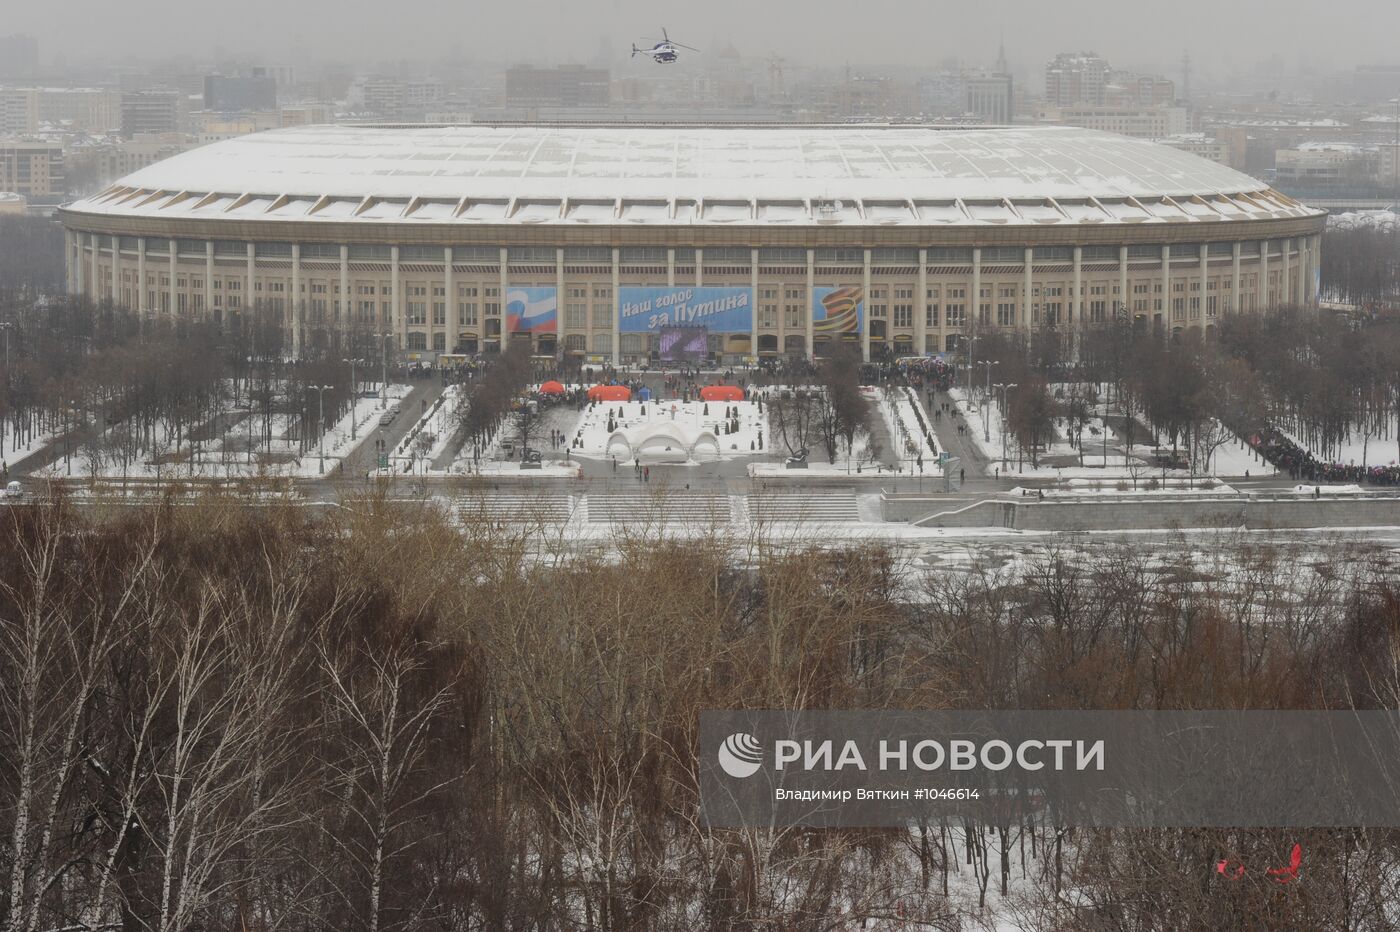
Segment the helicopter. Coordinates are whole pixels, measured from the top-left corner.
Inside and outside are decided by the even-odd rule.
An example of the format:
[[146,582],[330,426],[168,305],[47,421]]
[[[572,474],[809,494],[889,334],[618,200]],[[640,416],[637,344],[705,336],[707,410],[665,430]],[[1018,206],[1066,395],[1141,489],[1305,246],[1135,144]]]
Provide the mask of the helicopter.
[[633,43],[632,48],[632,56],[639,54],[649,55],[656,63],[671,63],[676,61],[680,55],[678,49],[684,48],[693,51],[700,52],[696,48],[670,40],[664,27],[662,26],[663,40],[648,48],[639,48]]

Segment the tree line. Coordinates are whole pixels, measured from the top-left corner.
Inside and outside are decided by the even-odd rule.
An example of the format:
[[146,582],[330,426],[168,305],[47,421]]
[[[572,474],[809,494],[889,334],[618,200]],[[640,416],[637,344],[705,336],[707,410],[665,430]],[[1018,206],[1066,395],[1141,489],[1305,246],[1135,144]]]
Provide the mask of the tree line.
[[[257,509],[219,499],[81,514],[61,501],[7,511],[0,557],[0,928],[19,929],[557,930],[828,929],[896,919],[951,932],[999,916],[1026,929],[1381,928],[1394,916],[1389,873],[1400,839],[1393,831],[1087,830],[1041,817],[931,821],[901,830],[709,829],[699,820],[696,774],[698,712],[714,708],[1395,708],[1400,674],[1392,644],[1400,598],[1385,554],[1338,543],[1324,572],[1311,573],[1299,548],[1225,537],[1175,561],[1133,546],[1072,542],[962,572],[916,566],[879,545],[666,538],[636,527],[602,547],[552,551],[521,535],[370,496],[324,514],[277,504]],[[1216,859],[1269,860],[1299,839],[1307,848],[1306,884],[1223,880],[1210,870]]]

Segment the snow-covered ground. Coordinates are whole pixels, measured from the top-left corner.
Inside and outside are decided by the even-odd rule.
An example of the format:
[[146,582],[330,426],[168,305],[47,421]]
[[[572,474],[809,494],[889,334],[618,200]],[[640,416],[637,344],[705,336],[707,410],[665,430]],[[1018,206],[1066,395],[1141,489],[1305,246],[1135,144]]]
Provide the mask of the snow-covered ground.
[[[647,445],[640,453],[642,463],[704,461],[762,455],[771,439],[766,427],[766,412],[760,413],[758,403],[750,402],[654,401],[600,402],[587,407],[574,433],[567,439],[581,441],[571,450],[574,455],[603,460],[615,455],[621,460],[627,459],[627,447],[619,442],[610,447],[609,414],[611,410],[614,429],[630,436],[640,436],[649,428],[655,430],[674,425],[687,438],[695,438],[705,431],[714,434],[719,446],[718,457],[708,441],[697,444],[692,457],[682,447],[662,441]],[[736,433],[724,433],[726,408],[736,408],[739,424]]]
[[7,425],[4,433],[3,444],[0,444],[0,461],[9,466],[13,466],[43,449],[55,440],[59,434],[52,432],[35,432],[31,435],[24,438],[24,442],[16,444],[14,432],[11,425]]
[[[193,444],[186,440],[177,449],[173,432],[167,424],[158,425],[156,446],[162,453],[124,464],[111,448],[111,439],[122,424],[108,429],[98,447],[106,450],[94,455],[88,444],[34,473],[38,477],[155,478],[248,478],[264,475],[294,477],[311,477],[332,472],[355,447],[373,433],[383,412],[378,393],[367,391],[325,434],[321,441],[302,454],[298,441],[289,437],[290,420],[286,414],[275,414],[265,420],[261,414],[238,408],[229,413],[242,421],[223,436]],[[411,385],[390,384],[386,393],[389,405],[411,393]],[[246,440],[251,434],[256,448],[249,453]],[[271,445],[260,442],[270,429]]]
[[1387,438],[1364,434],[1359,431],[1354,431],[1332,448],[1325,450],[1312,447],[1302,439],[1303,434],[1291,425],[1281,426],[1282,432],[1302,449],[1307,450],[1320,462],[1369,467],[1395,465],[1400,454],[1400,445],[1393,431]]
[[[909,390],[903,387],[896,387],[889,390],[876,392],[876,405],[892,441],[898,449],[892,451],[903,468],[917,470],[916,457],[923,457],[925,475],[942,475],[937,449],[930,444],[922,431],[910,397]],[[902,441],[912,445],[912,450],[902,447]]]
[[[1143,457],[1150,448],[1151,438],[1137,438],[1131,453],[1124,454],[1120,436],[1099,417],[1091,417],[1085,423],[1082,452],[1070,443],[1064,432],[1064,419],[1056,418],[1055,434],[1039,457],[1039,466],[1032,466],[1029,456],[1021,455],[1018,463],[1014,438],[1005,436],[1006,464],[1003,474],[1052,478],[1093,477],[1144,478],[1155,476],[1187,477],[1191,472],[1183,469],[1162,469],[1151,465]],[[949,392],[967,425],[966,437],[998,468],[1002,465],[1003,423],[998,404],[970,404],[965,389],[953,388]],[[1224,430],[1217,422],[1217,430],[1225,432],[1226,439],[1213,453],[1205,475],[1230,477],[1270,475],[1273,467],[1260,461],[1243,440]],[[1072,459],[1067,465],[1054,465],[1046,461]]]

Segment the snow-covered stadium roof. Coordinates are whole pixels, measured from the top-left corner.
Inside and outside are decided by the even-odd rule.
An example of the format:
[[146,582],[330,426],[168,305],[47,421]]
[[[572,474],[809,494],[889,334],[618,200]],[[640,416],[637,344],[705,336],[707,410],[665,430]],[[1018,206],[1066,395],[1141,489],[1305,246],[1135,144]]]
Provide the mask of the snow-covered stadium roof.
[[135,172],[99,194],[69,206],[78,213],[190,219],[399,222],[463,224],[662,224],[1023,225],[1241,220],[1316,216],[1313,211],[1241,173],[1179,150],[1119,135],[1070,127],[781,126],[483,125],[307,126],[248,135],[191,150]]

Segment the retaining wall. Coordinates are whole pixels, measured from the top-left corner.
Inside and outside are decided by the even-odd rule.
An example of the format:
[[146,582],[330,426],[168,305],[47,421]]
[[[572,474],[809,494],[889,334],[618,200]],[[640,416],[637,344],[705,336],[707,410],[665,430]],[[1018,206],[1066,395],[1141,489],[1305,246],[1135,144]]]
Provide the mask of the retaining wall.
[[1010,529],[1056,531],[1227,527],[1290,528],[1400,526],[1400,496],[1337,498],[1234,496],[1183,499],[1174,497],[1040,499],[1024,500],[1001,495],[969,504],[936,500],[925,496],[881,496],[882,515],[886,521],[906,522],[925,527],[1000,527]]

